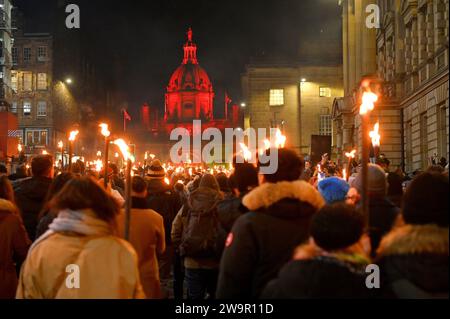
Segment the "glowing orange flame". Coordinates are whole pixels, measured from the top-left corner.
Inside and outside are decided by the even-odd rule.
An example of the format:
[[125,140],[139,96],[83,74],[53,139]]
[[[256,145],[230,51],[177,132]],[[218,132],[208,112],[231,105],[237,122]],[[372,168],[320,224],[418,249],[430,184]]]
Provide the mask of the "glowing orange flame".
[[76,137],[79,133],[79,131],[78,130],[74,130],[75,131],[71,131],[69,134],[69,141],[73,142],[74,140],[75,142]]
[[127,161],[130,159],[133,163],[134,161],[134,156],[130,153],[129,148],[126,142],[122,139],[116,139],[114,142],[114,144],[118,146],[125,160]]
[[95,154],[100,157],[101,155],[102,157],[102,152],[100,151],[99,151]]
[[168,177],[166,177],[165,176],[164,181],[167,185],[170,185],[170,181]]
[[23,148],[21,144],[20,145],[19,143],[17,148],[19,153],[22,152]]
[[281,133],[280,129],[277,129],[275,137],[275,147],[278,148],[284,148],[286,140],[286,136]]
[[93,162],[95,166],[95,170],[96,172],[100,172],[103,168],[103,164],[102,160],[98,159],[99,160],[96,160]]
[[144,155],[144,160],[147,160],[148,158],[148,154],[146,151]]
[[105,137],[109,137],[110,135],[110,131],[108,129],[108,124],[104,123],[102,123],[98,126],[101,128],[101,134]]
[[347,180],[347,173],[345,167],[342,171],[343,176],[343,180]]
[[379,122],[376,122],[374,126],[374,130],[369,132],[369,135],[372,141],[372,145],[375,147],[376,146],[380,146],[380,141],[379,126]]
[[62,149],[64,145],[62,141],[59,141],[57,145],[60,149]]
[[352,150],[351,152],[346,152],[345,155],[347,157],[350,159],[351,158],[355,158],[356,150]]
[[150,158],[153,160],[156,156],[153,154],[149,154]]
[[45,150],[43,150],[42,153],[42,155],[48,155],[48,152]]
[[245,162],[246,161],[250,160],[252,158],[252,154],[248,147],[243,143],[240,143],[240,145]]
[[362,103],[360,107],[360,114],[363,115],[367,113],[368,111],[372,111],[374,108],[374,103],[378,100],[378,96],[374,93],[369,91],[370,92],[364,92],[362,98]]

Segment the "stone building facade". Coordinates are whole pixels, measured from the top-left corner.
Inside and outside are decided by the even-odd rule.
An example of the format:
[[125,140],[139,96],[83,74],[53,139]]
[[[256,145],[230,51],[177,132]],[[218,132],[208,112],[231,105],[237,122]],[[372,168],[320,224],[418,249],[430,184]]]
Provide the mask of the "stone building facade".
[[301,154],[307,155],[311,154],[311,135],[332,135],[331,106],[335,97],[342,96],[343,92],[342,81],[342,66],[338,65],[310,65],[269,60],[253,60],[247,67],[245,72],[242,76],[242,91],[246,106],[244,110],[244,127],[262,128],[279,127],[287,137],[287,146],[296,150]]
[[345,95],[333,102],[333,119],[336,130],[336,148],[345,151],[355,147],[360,151],[361,145],[360,119],[358,112],[361,99],[361,80],[370,79],[373,91],[379,95],[379,100],[370,115],[372,123],[380,122],[381,150],[391,161],[391,166],[398,166],[407,172],[426,168],[430,163],[430,158],[434,156],[448,158],[448,0],[424,0],[420,1],[402,0],[381,0],[377,2],[380,12],[380,28],[368,28],[366,24],[366,8],[370,1],[356,1],[348,0],[341,3],[343,11],[344,86]]

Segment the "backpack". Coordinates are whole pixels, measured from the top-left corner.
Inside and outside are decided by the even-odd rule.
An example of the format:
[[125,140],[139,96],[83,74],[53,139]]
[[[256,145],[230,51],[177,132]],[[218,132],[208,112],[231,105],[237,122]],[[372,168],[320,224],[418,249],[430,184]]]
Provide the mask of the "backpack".
[[220,258],[223,251],[227,234],[221,225],[218,216],[216,207],[208,211],[207,212],[190,209],[187,214],[187,218],[186,227],[184,227],[182,235],[181,243],[179,248],[181,256],[185,257],[200,258]]

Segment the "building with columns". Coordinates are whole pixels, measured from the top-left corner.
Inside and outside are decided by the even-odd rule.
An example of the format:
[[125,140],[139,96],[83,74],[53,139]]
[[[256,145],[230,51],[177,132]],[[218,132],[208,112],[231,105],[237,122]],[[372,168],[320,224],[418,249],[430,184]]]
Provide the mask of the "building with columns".
[[379,100],[370,115],[372,123],[380,122],[381,150],[390,160],[392,166],[399,166],[407,172],[424,169],[431,163],[430,159],[435,156],[448,158],[448,0],[424,0],[420,1],[402,0],[377,0],[380,11],[380,28],[368,28],[366,24],[366,8],[370,3],[365,0],[358,1],[346,0],[341,3],[343,12],[344,96],[336,99],[333,104],[333,122],[336,133],[335,146],[340,154],[353,148],[361,149],[360,120],[358,113],[361,97],[361,80],[370,79],[373,91],[379,95]]

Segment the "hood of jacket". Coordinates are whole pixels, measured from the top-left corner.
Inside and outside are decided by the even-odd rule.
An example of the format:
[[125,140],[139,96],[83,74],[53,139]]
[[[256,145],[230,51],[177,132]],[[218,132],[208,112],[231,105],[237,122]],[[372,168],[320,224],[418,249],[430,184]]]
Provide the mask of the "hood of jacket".
[[448,261],[449,253],[449,229],[430,224],[431,225],[406,225],[393,230],[385,236],[381,242],[377,252],[378,256],[378,261],[383,267],[391,283],[400,280],[407,281],[410,287],[415,287],[427,293],[446,293],[448,297],[448,281],[449,265]]
[[[317,190],[307,182],[301,180],[290,182],[286,181],[275,183],[265,183],[257,187],[244,196],[241,203],[251,211],[261,211],[284,218],[296,218],[305,214],[309,215],[314,211],[316,211],[325,205],[325,201]],[[307,205],[310,209],[304,209]]]
[[14,189],[15,193],[30,199],[39,201],[44,200],[46,196],[51,183],[53,179],[45,177],[32,177],[21,180],[16,185]]
[[213,209],[217,206],[218,202],[224,198],[220,191],[215,190],[211,188],[205,187],[200,187],[190,194],[188,201],[190,208],[196,211],[203,212],[207,212]]
[[18,211],[14,204],[11,201],[3,199],[0,199],[0,216],[3,212],[3,214],[7,214],[14,213]]

